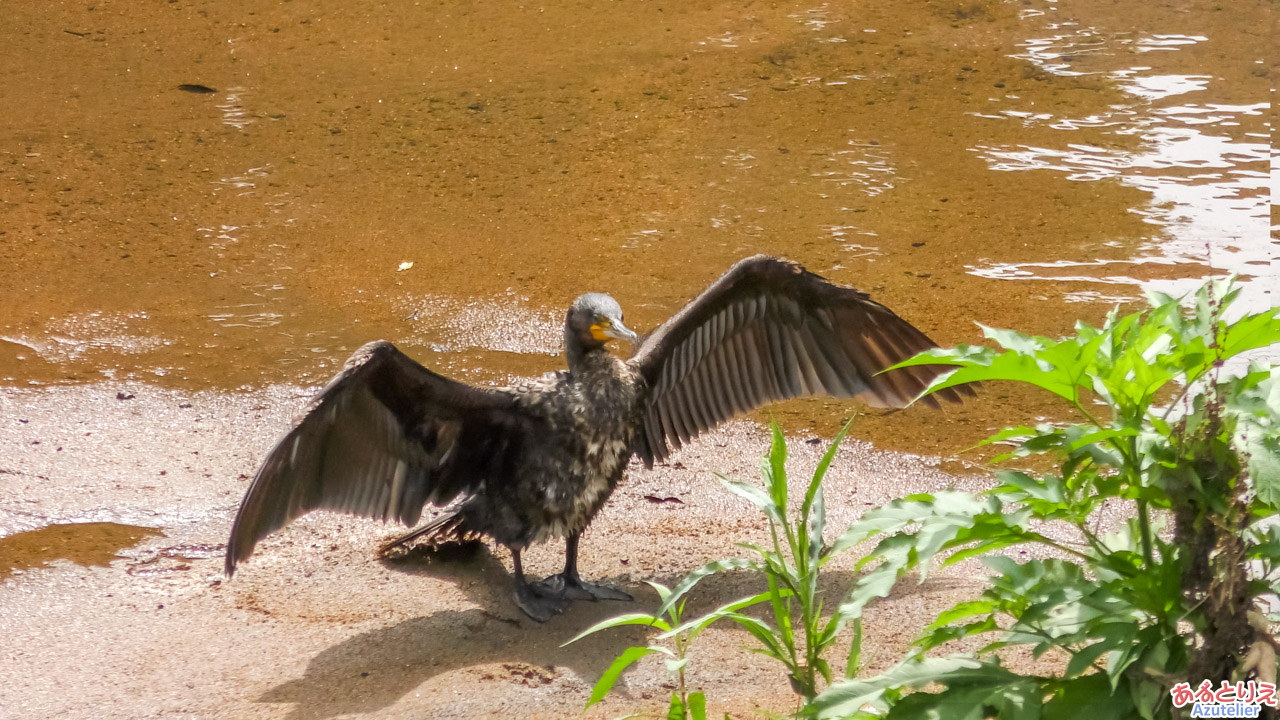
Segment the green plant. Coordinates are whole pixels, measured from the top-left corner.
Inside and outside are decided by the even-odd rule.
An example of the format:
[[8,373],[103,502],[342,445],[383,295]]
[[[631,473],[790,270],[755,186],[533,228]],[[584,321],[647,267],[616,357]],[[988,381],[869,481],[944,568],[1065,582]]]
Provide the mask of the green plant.
[[[600,630],[625,625],[652,625],[663,632],[655,639],[672,641],[674,648],[658,645],[629,648],[618,657],[596,685],[587,707],[604,698],[624,669],[639,658],[655,652],[669,655],[668,667],[678,674],[678,690],[673,694],[668,717],[701,719],[706,699],[699,693],[687,693],[684,672],[689,644],[711,624],[723,618],[739,624],[761,644],[755,651],[783,662],[794,690],[806,700],[813,700],[821,685],[833,682],[833,671],[825,655],[847,623],[853,620],[853,639],[845,670],[850,678],[858,672],[861,642],[861,619],[838,610],[825,620],[818,583],[820,568],[836,555],[823,539],[826,515],[821,483],[850,425],[840,431],[824,455],[806,489],[796,519],[789,518],[790,499],[786,471],[787,447],[777,423],[773,422],[771,451],[760,467],[766,486],[720,478],[728,490],[754,504],[768,518],[771,544],[766,548],[752,543],[739,543],[757,557],[716,561],[691,572],[671,590],[651,582],[663,602],[654,614],[635,613],[606,620],[576,636],[570,643]],[[763,575],[769,589],[757,595],[730,603],[693,620],[682,620],[687,595],[702,579],[728,570],[745,570]],[[768,601],[772,622],[743,614],[742,610]]]
[[[1171,717],[1169,689],[1178,681],[1235,680],[1247,676],[1274,681],[1276,643],[1258,609],[1260,596],[1280,594],[1280,525],[1273,520],[1280,498],[1280,369],[1250,366],[1236,378],[1223,374],[1223,363],[1245,351],[1280,342],[1280,308],[1226,321],[1225,312],[1239,292],[1228,283],[1210,283],[1194,295],[1192,312],[1184,314],[1178,299],[1154,293],[1148,311],[1122,316],[1113,311],[1100,329],[1078,323],[1076,336],[1057,341],[984,327],[984,333],[1004,350],[968,347],[928,352],[903,364],[942,363],[959,368],[930,390],[967,382],[1016,381],[1035,385],[1059,396],[1080,422],[1008,428],[984,442],[1013,445],[998,461],[1047,454],[1058,468],[1037,478],[1016,470],[1000,471],[996,488],[978,495],[958,492],[912,495],[867,512],[832,545],[833,553],[875,536],[882,537],[859,567],[879,563],[858,581],[839,611],[852,618],[912,569],[924,576],[936,557],[945,565],[978,556],[995,574],[982,596],[943,611],[916,642],[912,656],[882,676],[836,683],[806,707],[805,714],[818,717],[933,716],[964,718]],[[1062,674],[1045,677],[1016,674],[1002,667],[997,649],[1030,644],[1036,657],[1053,651],[1066,663]],[[961,637],[995,635],[975,656],[925,657],[924,653]],[[1050,557],[1022,562],[989,553],[1026,542],[1045,546]],[[1099,509],[1127,503],[1133,516],[1104,533],[1097,525]],[[903,692],[932,683],[943,686],[941,692]]]
[[630,613],[603,620],[563,644],[567,645],[604,629],[632,625],[651,626],[663,632],[657,639],[670,639],[673,647],[656,644],[630,647],[623,651],[597,681],[586,707],[601,701],[612,688],[623,671],[640,658],[656,653],[668,655],[667,668],[677,676],[677,689],[672,695],[666,717],[672,720],[706,720],[705,695],[700,692],[690,692],[686,683],[685,669],[687,662],[687,652],[692,641],[716,619],[735,613],[743,608],[769,600],[769,592],[730,603],[693,621],[681,622],[686,599],[674,596],[671,590],[660,583],[649,582],[663,603],[663,610],[653,614]]

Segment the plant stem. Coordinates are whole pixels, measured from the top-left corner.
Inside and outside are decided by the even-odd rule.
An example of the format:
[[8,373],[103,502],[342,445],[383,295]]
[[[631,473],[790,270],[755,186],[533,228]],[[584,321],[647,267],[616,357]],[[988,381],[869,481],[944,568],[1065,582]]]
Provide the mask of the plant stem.
[[1137,499],[1137,506],[1140,536],[1144,558],[1148,567],[1154,566],[1154,557],[1153,544],[1150,523],[1148,501],[1144,499]]
[[[817,635],[816,628],[817,620],[813,611],[814,607],[813,597],[806,593],[806,597],[801,597],[801,606],[805,634],[806,656],[806,670],[805,703],[811,702],[816,694],[817,679],[816,679],[818,655],[815,640]],[[802,584],[808,589],[809,585],[808,578],[804,578]]]
[[[1151,568],[1155,562],[1150,522],[1149,504],[1146,499],[1141,497],[1136,500],[1141,543],[1146,567]],[[1128,481],[1132,487],[1141,488],[1146,485],[1139,464],[1136,438],[1128,438],[1128,442],[1118,445],[1128,445],[1130,451],[1125,458],[1125,467],[1129,476]]]
[[1040,533],[1030,533],[1028,537],[1038,543],[1048,546],[1086,561],[1092,560],[1091,556],[1064,545]]
[[685,677],[685,666],[684,661],[686,657],[686,644],[682,636],[676,635],[677,659],[682,661],[678,671],[678,675],[679,693],[686,718],[688,715],[688,695]]

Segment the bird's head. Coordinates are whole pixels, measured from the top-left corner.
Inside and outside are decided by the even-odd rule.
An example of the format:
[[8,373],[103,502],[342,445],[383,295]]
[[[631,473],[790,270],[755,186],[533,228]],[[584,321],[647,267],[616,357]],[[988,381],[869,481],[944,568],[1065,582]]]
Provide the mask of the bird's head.
[[623,313],[619,304],[610,296],[598,293],[589,293],[579,297],[569,309],[566,319],[566,344],[587,349],[602,347],[610,339],[622,339],[632,343],[636,342],[638,336],[623,324]]

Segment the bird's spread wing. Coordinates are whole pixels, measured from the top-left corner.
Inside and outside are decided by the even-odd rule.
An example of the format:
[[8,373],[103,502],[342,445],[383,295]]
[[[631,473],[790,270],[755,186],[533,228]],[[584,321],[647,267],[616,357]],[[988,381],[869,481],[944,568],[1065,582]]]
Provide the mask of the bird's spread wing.
[[344,369],[312,401],[305,415],[272,449],[256,475],[238,511],[226,552],[226,573],[232,574],[237,563],[248,558],[258,540],[311,510],[324,509],[411,525],[417,522],[426,503],[445,504],[464,492],[473,492],[498,472],[531,421],[515,409],[512,395],[505,391],[476,388],[436,375],[403,354],[390,343],[381,341],[365,345],[349,359]]
[[[765,256],[757,256],[741,261],[681,311],[643,340],[631,362],[652,388],[638,451],[648,465],[669,455],[668,443],[680,444],[736,415],[775,401],[822,392],[837,397],[857,397],[876,407],[904,407],[920,394],[938,374],[950,369],[942,366],[916,366],[879,374],[883,369],[936,345],[926,335],[860,291],[834,285],[793,263]],[[938,397],[954,402],[974,391],[964,385],[927,396],[921,401],[936,407]]]

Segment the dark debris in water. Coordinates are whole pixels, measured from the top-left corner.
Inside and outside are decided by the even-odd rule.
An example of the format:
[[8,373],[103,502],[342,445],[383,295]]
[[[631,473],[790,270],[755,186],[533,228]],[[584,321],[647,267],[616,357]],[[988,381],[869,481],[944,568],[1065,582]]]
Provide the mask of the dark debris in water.
[[652,503],[658,504],[665,503],[670,503],[683,504],[683,501],[676,497],[672,496],[643,495],[644,499]]
[[204,85],[196,84],[182,84],[177,87],[180,91],[196,94],[213,94],[217,92],[216,89]]

